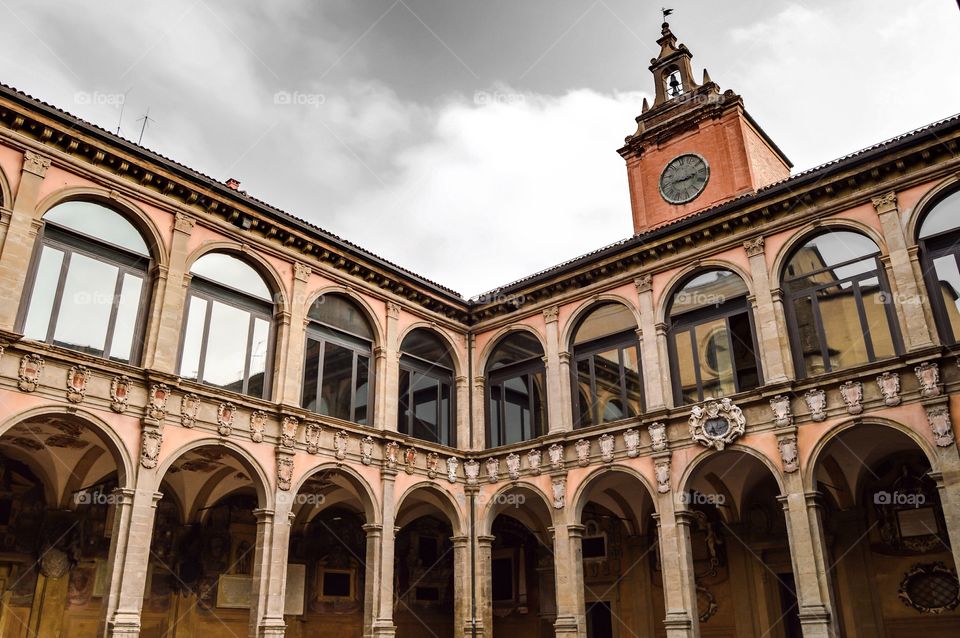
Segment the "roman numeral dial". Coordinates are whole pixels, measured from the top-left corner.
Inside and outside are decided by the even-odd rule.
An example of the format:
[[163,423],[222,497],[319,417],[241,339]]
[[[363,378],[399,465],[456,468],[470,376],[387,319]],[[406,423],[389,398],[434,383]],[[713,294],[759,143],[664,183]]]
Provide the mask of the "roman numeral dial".
[[709,178],[709,167],[704,159],[698,155],[692,154],[686,154],[677,157],[670,161],[661,173],[659,185],[662,197],[668,202],[674,204],[680,204],[688,202],[696,198],[704,189]]

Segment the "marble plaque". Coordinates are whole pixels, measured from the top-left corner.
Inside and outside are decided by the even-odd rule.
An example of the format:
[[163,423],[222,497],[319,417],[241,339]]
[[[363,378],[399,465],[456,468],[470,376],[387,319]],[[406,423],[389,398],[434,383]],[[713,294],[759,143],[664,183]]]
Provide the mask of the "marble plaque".
[[221,608],[242,609],[250,608],[251,604],[252,586],[252,579],[250,575],[220,575],[218,580],[217,599],[217,607]]
[[306,565],[300,564],[288,564],[287,568],[284,610],[284,615],[302,615],[304,611]]

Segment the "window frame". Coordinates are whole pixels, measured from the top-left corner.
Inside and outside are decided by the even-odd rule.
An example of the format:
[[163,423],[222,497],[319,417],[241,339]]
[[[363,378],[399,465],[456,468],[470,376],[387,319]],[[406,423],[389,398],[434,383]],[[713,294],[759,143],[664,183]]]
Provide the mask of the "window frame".
[[[308,317],[308,324],[305,330],[302,385],[300,395],[300,404],[303,409],[310,410],[304,404],[304,393],[307,389],[308,341],[312,339],[320,344],[318,359],[317,377],[315,385],[315,399],[319,408],[322,395],[324,360],[327,342],[351,351],[351,371],[350,418],[346,421],[364,427],[371,427],[373,423],[374,403],[375,398],[374,385],[375,362],[374,351],[374,342],[364,337]],[[358,356],[365,356],[367,360],[367,416],[364,423],[356,422],[357,402],[357,382]],[[310,411],[322,416],[339,420],[339,417],[323,414],[316,409]],[[361,341],[369,345],[365,350],[357,341]]]
[[[503,441],[505,437],[505,403],[502,398],[504,394],[504,383],[514,378],[527,376],[528,409],[531,415],[531,431],[517,443],[533,440],[545,435],[549,429],[549,418],[547,393],[546,367],[543,355],[530,356],[490,370],[488,362],[485,370],[484,401],[485,438],[488,449],[509,445]],[[494,385],[501,387],[501,397],[499,404],[497,442],[494,443],[492,435],[491,403]],[[541,399],[543,418],[539,418],[539,412],[535,409],[533,379],[537,373],[542,373],[544,381],[543,395]],[[498,349],[516,333],[509,333],[499,339],[491,351],[488,360],[492,360]],[[527,333],[535,340],[542,351],[542,342],[534,335]]]
[[[24,283],[24,292],[16,317],[17,330],[22,333],[33,301],[39,267],[45,248],[49,247],[63,253],[58,275],[53,304],[47,322],[46,333],[40,343],[123,364],[139,366],[143,355],[149,311],[149,301],[152,297],[154,260],[152,254],[142,255],[111,243],[103,242],[87,234],[53,223],[44,221],[32,253]],[[114,267],[118,270],[107,330],[104,340],[103,354],[97,355],[56,343],[54,337],[62,306],[62,298],[71,259],[74,253]],[[127,273],[138,277],[142,280],[136,319],[133,326],[133,337],[128,360],[113,359],[109,353],[113,349],[118,310],[124,277]],[[132,224],[124,215],[110,207],[103,206]]]
[[[859,281],[877,277],[880,293],[888,298],[892,297],[886,270],[881,259],[882,251],[873,239],[852,229],[843,228],[807,236],[792,249],[788,258],[784,263],[780,279],[780,287],[784,300],[785,314],[796,378],[809,378],[819,375],[808,372],[802,349],[799,328],[796,316],[796,302],[809,296],[813,314],[821,360],[825,366],[822,374],[829,374],[860,365],[872,364],[883,359],[876,358]],[[830,361],[828,345],[816,293],[824,289],[841,286],[847,283],[852,285],[861,328],[864,333],[864,347],[867,353],[867,361],[847,367],[834,368]],[[874,252],[856,257],[792,278],[787,276],[786,271],[799,251],[815,239],[833,232],[849,232],[869,239],[877,248]],[[867,260],[873,260],[875,267],[872,271],[863,272],[793,291],[788,284],[793,280],[808,278]],[[892,303],[884,303],[884,310],[890,330],[895,356],[903,355],[904,350],[898,322]]]
[[454,379],[454,371],[438,363],[429,361],[405,352],[401,350],[398,368],[399,373],[406,371],[411,375],[418,374],[426,377],[436,382],[438,400],[436,413],[438,426],[442,423],[442,386],[447,384],[449,393],[446,440],[433,440],[416,437],[413,433],[414,411],[408,408],[413,405],[413,383],[408,383],[406,402],[409,412],[405,429],[400,426],[404,416],[399,408],[403,403],[403,398],[398,385],[398,432],[417,439],[451,447],[455,447],[457,443],[456,402],[456,387]]
[[[608,424],[640,417],[646,412],[645,383],[640,338],[636,329],[630,329],[611,334],[572,346],[570,371],[571,385],[571,398],[574,430]],[[597,418],[602,416],[596,387],[597,381],[594,360],[595,355],[617,348],[618,354],[620,389],[620,399],[625,409],[629,406],[624,360],[624,351],[631,347],[635,349],[638,367],[640,398],[639,413],[633,416],[627,415],[613,421],[605,421]],[[590,412],[592,422],[588,424],[579,424],[581,411],[580,406],[579,362],[585,359],[590,359],[590,397],[591,401]],[[593,312],[603,306],[596,306],[588,312],[580,322],[573,334],[574,341],[578,331]]]
[[944,257],[952,257],[960,270],[960,248],[956,243],[960,238],[960,226],[920,239],[924,224],[942,202],[959,191],[954,190],[941,195],[925,212],[916,228],[917,239],[920,255],[923,279],[937,331],[942,342],[951,345],[960,344],[960,334],[955,334],[948,312],[938,286],[939,279],[936,271],[935,260]]

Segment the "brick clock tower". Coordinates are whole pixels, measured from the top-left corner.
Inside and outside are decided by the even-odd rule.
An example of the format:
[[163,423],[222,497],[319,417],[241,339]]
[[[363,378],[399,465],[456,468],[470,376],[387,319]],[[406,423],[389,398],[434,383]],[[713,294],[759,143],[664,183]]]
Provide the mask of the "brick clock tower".
[[652,60],[649,68],[655,80],[655,96],[652,108],[644,98],[642,114],[637,117],[637,131],[627,138],[619,153],[626,160],[635,233],[641,233],[788,177],[792,164],[746,111],[741,97],[731,90],[721,91],[704,69],[701,83],[694,82],[691,62],[692,54],[684,44],[679,44],[665,21],[658,42],[661,49],[658,57]]

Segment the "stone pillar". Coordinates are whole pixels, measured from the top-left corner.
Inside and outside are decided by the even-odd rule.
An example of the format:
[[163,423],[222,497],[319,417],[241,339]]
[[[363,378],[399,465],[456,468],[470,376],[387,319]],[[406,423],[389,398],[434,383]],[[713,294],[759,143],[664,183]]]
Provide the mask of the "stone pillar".
[[477,628],[476,637],[481,638],[491,638],[493,634],[492,569],[492,547],[495,537],[487,535],[476,536],[477,545],[476,568],[476,599]]
[[257,522],[257,539],[253,564],[251,599],[254,605],[250,612],[256,638],[283,638],[285,630],[285,622],[284,617],[287,564],[291,527],[294,515],[291,509],[293,500],[289,491],[278,491],[274,510],[261,508],[254,511]]
[[157,280],[149,324],[143,359],[144,366],[161,372],[176,374],[179,363],[177,357],[179,349],[182,322],[185,314],[185,300],[190,278],[186,262],[188,257],[188,244],[195,222],[194,218],[182,213],[177,213],[174,223],[174,228],[166,273],[161,273]]
[[375,407],[375,424],[378,429],[392,431],[397,431],[398,417],[399,382],[399,325],[399,315],[401,308],[399,304],[387,301],[386,306],[387,314],[384,341],[383,347],[376,352],[376,371],[377,379],[383,382],[377,384],[379,391],[375,397],[382,403]]
[[[382,487],[383,493],[382,514],[382,530],[376,565],[367,569],[376,571],[378,592],[375,597],[376,606],[371,624],[370,636],[374,638],[393,638],[397,632],[393,619],[394,597],[394,578],[395,564],[394,555],[395,539],[397,531],[395,527],[395,482],[397,470],[384,467],[382,471]],[[372,561],[368,555],[367,562]]]
[[907,247],[907,240],[902,224],[895,191],[892,191],[881,196],[872,198],[872,202],[880,220],[882,232],[888,249],[889,267],[892,274],[892,283],[897,296],[891,301],[901,320],[901,332],[908,352],[935,345],[932,336],[935,332],[928,323],[923,307],[927,301],[922,285],[918,285]]
[[486,421],[485,417],[486,409],[485,391],[486,387],[486,380],[484,376],[480,375],[474,377],[473,382],[474,386],[473,391],[473,427],[474,427],[472,444],[469,449],[476,450],[482,450],[486,448]]
[[[657,379],[654,381],[659,383],[663,393],[662,393],[664,404],[668,407],[673,407],[675,404],[672,388],[668,342],[667,327],[665,323],[661,322],[654,325],[656,341],[656,353],[657,358],[654,364],[656,367],[648,373]],[[645,374],[647,374],[645,367]]]
[[780,340],[781,360],[784,367],[784,372],[788,378],[796,378],[799,373],[795,368],[792,349],[787,336],[789,333],[786,320],[782,289],[778,287],[771,287],[770,293],[776,325],[777,334],[781,336]]
[[783,354],[786,346],[785,339],[787,333],[779,330],[777,314],[770,288],[763,237],[744,242],[743,246],[748,256],[754,292],[753,299],[753,316],[760,356],[763,367],[763,376],[766,383],[772,383],[786,381],[788,377]]
[[294,264],[294,281],[288,309],[288,319],[278,332],[276,362],[275,367],[279,402],[285,405],[300,407],[303,387],[303,374],[305,354],[307,315],[308,284],[312,271],[310,267],[298,262]]
[[557,306],[552,306],[542,312],[546,322],[546,346],[544,359],[545,365],[546,377],[548,428],[549,433],[568,431],[572,428],[570,409],[565,410],[562,395],[561,385],[565,379],[561,376],[559,335],[558,320],[559,310]]
[[470,437],[470,410],[468,377],[462,375],[455,378],[456,413],[454,417],[456,421],[456,427],[455,431],[456,439],[456,444],[453,446],[461,449],[469,449],[471,444]]
[[[649,328],[657,324],[652,291],[652,275],[644,274],[634,280],[638,295],[640,318],[640,327],[638,331],[641,347],[641,353],[644,381],[645,404],[647,410],[656,410],[665,407],[665,397],[669,387],[663,383],[664,377],[660,372],[665,368],[669,368],[668,359],[661,359],[659,343],[659,330]],[[666,345],[665,334],[664,345]]]
[[556,581],[557,615],[555,629],[557,638],[586,638],[586,628],[584,584],[582,548],[582,539],[584,526],[576,523],[567,523],[553,527]]
[[786,494],[780,497],[785,512],[790,550],[801,624],[805,638],[833,638],[838,635],[835,618],[832,612],[830,574],[827,562],[820,510],[815,493],[804,493],[801,474],[798,470],[784,473]]
[[699,624],[697,615],[696,590],[690,535],[690,527],[693,522],[691,513],[686,511],[675,511],[672,492],[668,491],[660,494],[658,501],[659,512],[653,515],[657,521],[660,545],[659,550],[661,564],[666,614],[664,624],[668,638],[699,638]]
[[450,539],[453,544],[454,568],[454,636],[458,638],[472,638],[471,573],[470,537],[465,535],[455,536]]
[[573,429],[573,403],[572,394],[573,390],[570,364],[571,356],[569,350],[560,350],[558,358],[559,364],[558,368],[559,372],[558,376],[560,383],[561,413],[564,424],[568,431]]
[[52,161],[29,150],[24,153],[24,160],[19,185],[12,206],[0,257],[0,330],[13,331],[24,293],[26,273],[35,244],[40,221],[36,216],[36,209],[41,184]]
[[382,565],[381,558],[383,529],[381,525],[367,523],[362,527],[366,535],[366,545],[365,578],[363,620],[363,638],[370,638],[373,634],[373,627],[379,607],[381,572]]
[[955,441],[948,445],[936,447],[939,460],[939,473],[931,473],[931,477],[935,480],[938,488],[941,504],[955,565],[960,569],[960,457]]

